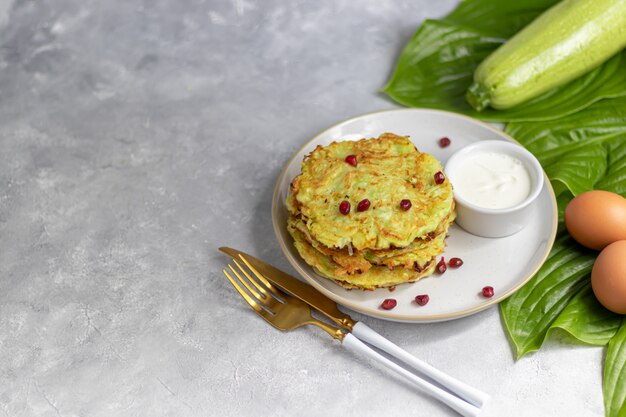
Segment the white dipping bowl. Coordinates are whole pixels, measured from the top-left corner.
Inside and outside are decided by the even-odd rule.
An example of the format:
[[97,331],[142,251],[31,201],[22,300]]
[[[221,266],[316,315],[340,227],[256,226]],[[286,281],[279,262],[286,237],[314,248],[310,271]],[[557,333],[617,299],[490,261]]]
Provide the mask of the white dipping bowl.
[[459,150],[450,157],[445,166],[445,172],[453,187],[458,176],[458,167],[463,160],[477,153],[488,152],[504,153],[521,161],[529,175],[531,184],[528,196],[522,202],[510,207],[497,209],[482,207],[467,201],[461,193],[454,189],[454,196],[456,203],[457,217],[455,221],[458,225],[470,233],[481,237],[496,238],[512,235],[522,230],[529,221],[532,214],[532,205],[539,195],[544,185],[544,177],[542,168],[537,159],[531,153],[521,146],[513,143],[495,140],[477,142]]

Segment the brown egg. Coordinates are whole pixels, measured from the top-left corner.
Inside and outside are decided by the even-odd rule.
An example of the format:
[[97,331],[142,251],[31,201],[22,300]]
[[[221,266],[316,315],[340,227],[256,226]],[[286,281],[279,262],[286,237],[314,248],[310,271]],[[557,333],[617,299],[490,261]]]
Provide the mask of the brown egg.
[[568,231],[573,238],[582,245],[592,249],[600,250],[613,242],[626,239],[626,199],[619,195],[608,191],[595,190],[580,194],[569,202],[565,210],[565,223]]
[[626,240],[621,240],[608,245],[598,256],[593,267],[591,277],[592,288],[597,299],[603,306],[612,311],[619,314],[626,314]]

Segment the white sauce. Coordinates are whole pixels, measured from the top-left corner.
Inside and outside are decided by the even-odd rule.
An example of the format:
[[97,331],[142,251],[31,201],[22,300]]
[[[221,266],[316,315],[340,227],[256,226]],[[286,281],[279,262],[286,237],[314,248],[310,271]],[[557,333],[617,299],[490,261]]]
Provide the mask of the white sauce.
[[478,152],[469,156],[460,163],[456,171],[454,185],[455,191],[467,201],[483,208],[501,209],[511,207],[522,202],[529,195],[531,188],[531,180],[529,174],[521,160],[504,153],[494,152]]

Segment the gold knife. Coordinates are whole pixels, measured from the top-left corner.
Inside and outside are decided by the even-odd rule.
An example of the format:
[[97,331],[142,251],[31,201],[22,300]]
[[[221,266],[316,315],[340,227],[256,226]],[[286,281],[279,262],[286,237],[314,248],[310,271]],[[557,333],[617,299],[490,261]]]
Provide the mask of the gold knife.
[[386,352],[390,355],[409,365],[418,371],[436,381],[454,394],[477,407],[481,407],[489,399],[489,395],[450,376],[422,361],[396,345],[373,330],[362,322],[358,322],[339,310],[336,303],[318,291],[313,287],[246,253],[229,247],[219,247],[220,251],[235,259],[245,259],[269,281],[306,303],[317,311],[323,314],[335,323],[353,334],[357,338]]

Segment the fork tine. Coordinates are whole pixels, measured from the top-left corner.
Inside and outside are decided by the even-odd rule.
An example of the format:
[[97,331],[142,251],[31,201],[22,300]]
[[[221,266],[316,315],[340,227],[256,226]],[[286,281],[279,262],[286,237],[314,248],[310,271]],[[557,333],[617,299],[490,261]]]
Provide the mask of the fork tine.
[[243,277],[234,269],[232,265],[228,264],[229,269],[231,270],[234,275],[238,278],[239,282],[243,284],[246,288],[258,301],[263,302],[262,298],[263,298]]
[[223,272],[227,278],[237,291],[244,299],[256,312],[262,316],[268,321],[272,314],[259,305],[252,297],[246,293],[243,289],[230,275],[227,270],[223,270]]
[[271,291],[274,296],[281,299],[280,291],[274,286],[261,274],[246,260],[242,254],[238,254],[240,258],[253,273],[265,286],[270,291]]
[[248,273],[237,261],[237,260],[233,259],[233,261],[238,268],[259,291],[263,296],[264,298],[268,299],[269,295],[267,291],[263,286],[258,283],[256,279],[252,278]]
[[[244,278],[229,264],[228,266],[238,279],[240,283],[241,283],[247,288],[249,292],[256,300],[258,302],[271,311],[273,310],[272,305],[277,300],[267,295],[262,295],[255,291],[253,287],[250,285],[249,281]],[[239,264],[238,266],[247,278],[253,282],[254,280],[245,272]],[[259,286],[256,283],[255,286]]]

